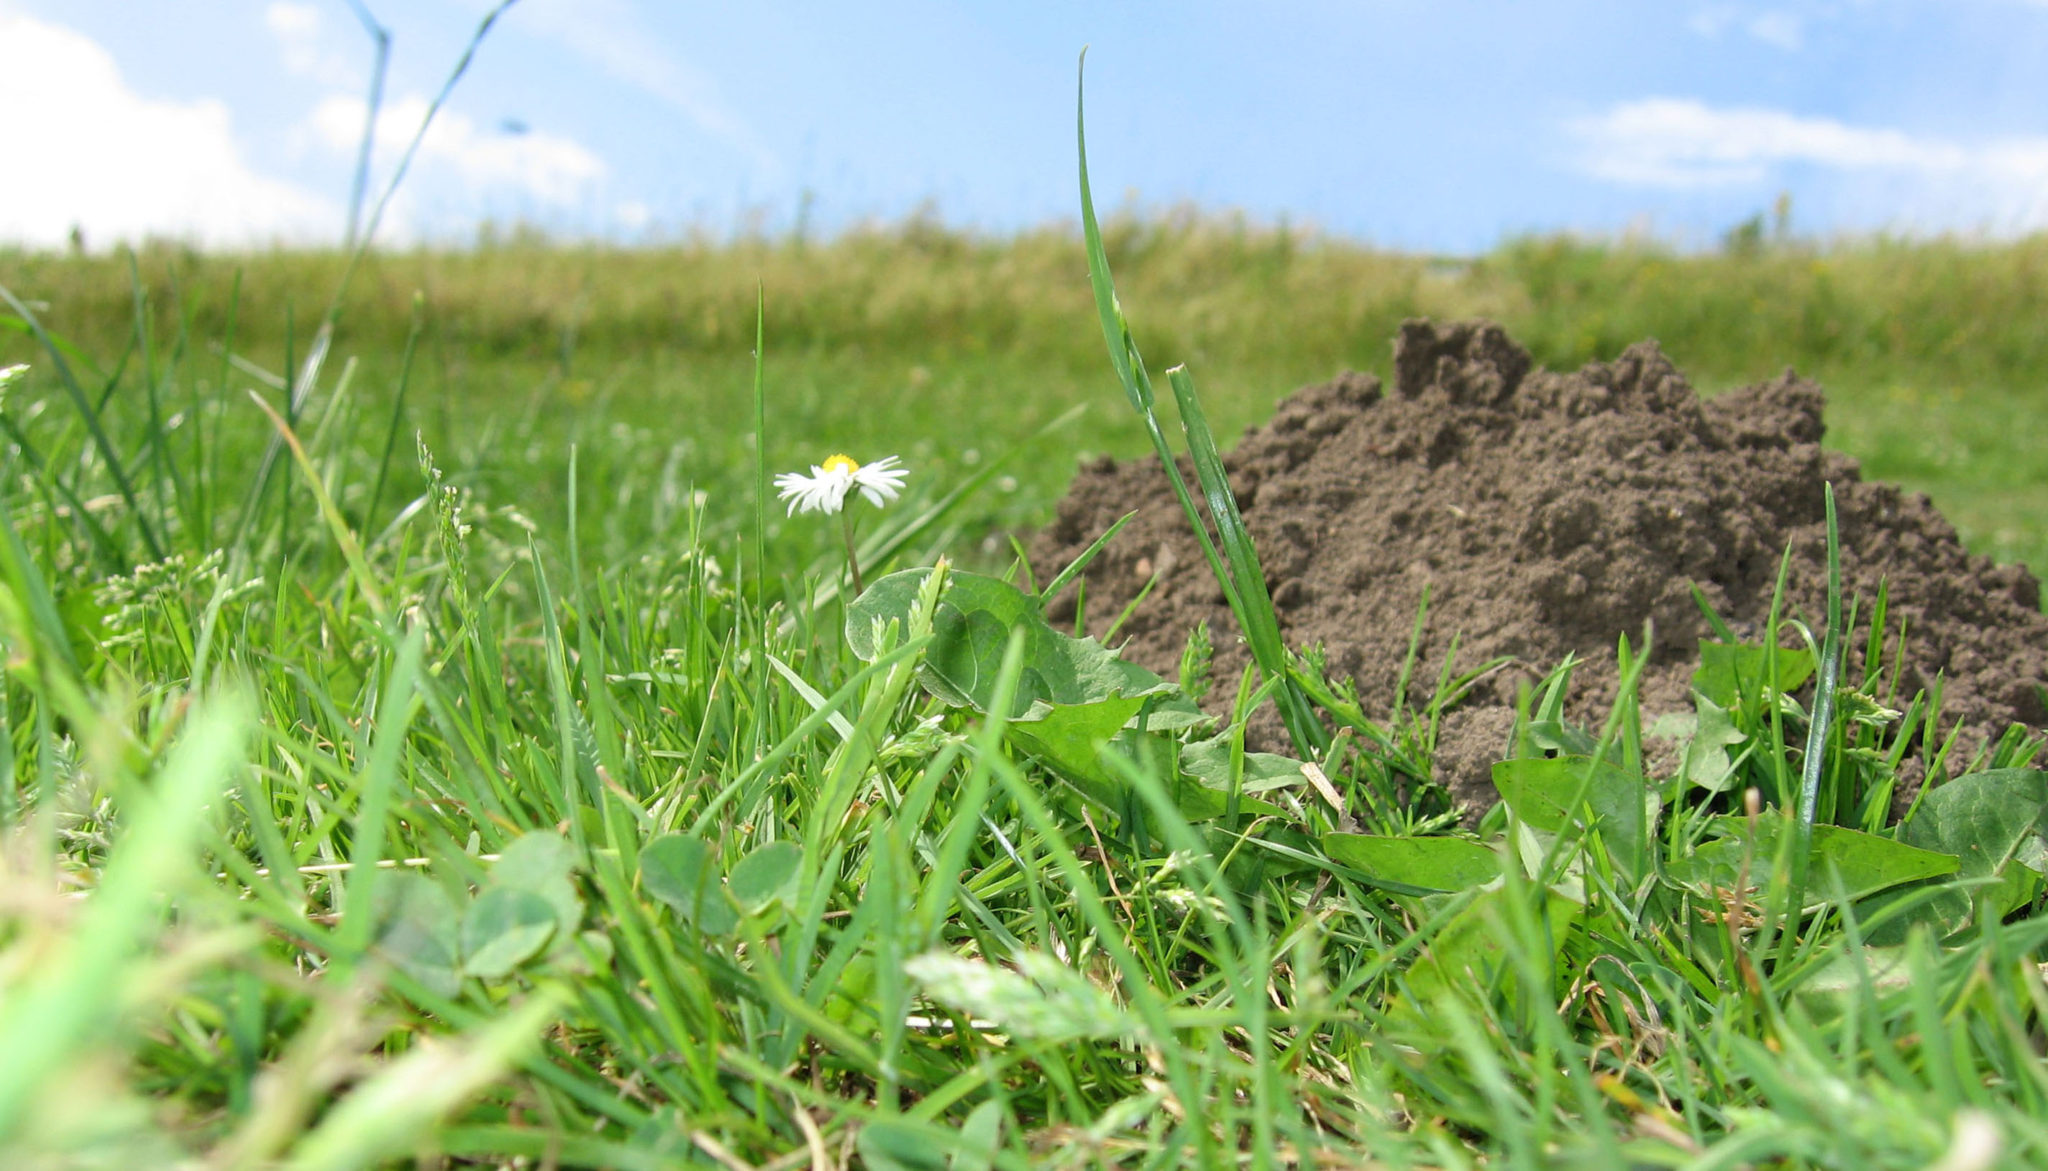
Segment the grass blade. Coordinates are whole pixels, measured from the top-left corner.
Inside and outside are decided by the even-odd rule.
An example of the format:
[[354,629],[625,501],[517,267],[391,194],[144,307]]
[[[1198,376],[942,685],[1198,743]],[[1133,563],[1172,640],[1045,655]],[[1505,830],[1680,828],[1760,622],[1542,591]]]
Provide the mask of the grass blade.
[[1787,915],[1796,915],[1804,903],[1804,894],[1809,878],[1809,858],[1829,740],[1834,726],[1836,692],[1841,672],[1843,654],[1841,549],[1834,494],[1830,483],[1825,496],[1828,554],[1827,623],[1802,767],[1801,789],[1796,810],[1796,841],[1793,851]]

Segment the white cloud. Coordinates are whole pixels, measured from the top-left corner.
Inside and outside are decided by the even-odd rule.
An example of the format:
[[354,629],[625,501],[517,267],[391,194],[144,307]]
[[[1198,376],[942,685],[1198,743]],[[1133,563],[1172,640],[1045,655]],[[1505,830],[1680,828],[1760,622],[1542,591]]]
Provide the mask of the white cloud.
[[[572,139],[538,130],[517,134],[481,130],[471,118],[444,107],[434,118],[405,183],[409,187],[419,181],[437,187],[452,179],[467,203],[505,194],[558,208],[571,206],[586,198],[608,171],[603,160]],[[352,156],[359,148],[366,117],[366,104],[359,98],[336,94],[321,100],[306,122],[316,141],[340,156]],[[413,94],[385,104],[379,113],[375,131],[376,156],[387,172],[418,131],[430,105],[425,98]]]
[[2026,137],[1972,142],[1916,135],[1896,130],[1854,126],[1832,119],[1752,107],[1717,108],[1689,99],[1652,98],[1619,104],[1604,113],[1570,122],[1565,129],[1581,148],[1580,168],[1595,177],[1622,184],[1684,189],[1758,184],[1781,178],[1786,167],[1809,167],[1870,181],[1887,179],[1897,216],[1930,228],[1981,227],[2020,231],[2048,225],[2048,137]]
[[289,72],[330,87],[359,88],[364,84],[363,75],[350,55],[336,45],[334,34],[327,29],[320,9],[313,4],[291,0],[274,0],[264,9],[264,24],[278,43],[282,63]]
[[1715,39],[1732,30],[1746,35],[1757,41],[1787,52],[1796,52],[1804,46],[1804,19],[1797,13],[1780,9],[1749,10],[1739,6],[1727,4],[1716,4],[1694,10],[1687,24],[1696,34]]
[[1768,11],[1752,15],[1744,28],[1754,38],[1764,43],[1788,52],[1796,51],[1803,47],[1803,23],[1797,14],[1780,11]]
[[618,227],[629,233],[642,233],[651,226],[654,218],[652,210],[645,202],[637,200],[629,200],[618,203],[613,210],[613,218]]
[[1969,165],[1972,152],[1956,144],[1916,138],[1897,131],[1858,128],[1830,119],[1801,116],[1765,108],[1717,108],[1689,99],[1653,98],[1619,104],[1601,115],[1574,121],[1567,129],[1586,147],[1585,168],[1597,177],[1625,183],[1677,187],[1691,187],[1758,182],[1768,178],[1774,165],[1798,162],[1838,168],[1902,168],[1916,170],[1952,170]]
[[129,88],[112,57],[96,42],[72,30],[0,8],[0,111],[0,154],[9,177],[0,204],[0,239],[40,246],[58,246],[76,224],[91,244],[156,235],[182,238],[207,246],[245,246],[276,241],[302,242],[337,235],[342,215],[328,201],[292,184],[257,173],[245,160],[226,105],[216,100],[181,102],[146,99]]

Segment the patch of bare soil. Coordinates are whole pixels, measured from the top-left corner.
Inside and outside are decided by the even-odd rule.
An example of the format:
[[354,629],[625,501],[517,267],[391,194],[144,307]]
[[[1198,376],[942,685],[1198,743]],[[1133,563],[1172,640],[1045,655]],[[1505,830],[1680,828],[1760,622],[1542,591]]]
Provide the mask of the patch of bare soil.
[[[1906,627],[1902,702],[1943,676],[1944,730],[1960,719],[1976,744],[2013,723],[2048,726],[2048,626],[2031,573],[1969,554],[1927,497],[1862,479],[1856,460],[1822,448],[1822,390],[1792,374],[1703,401],[1652,340],[1569,374],[1533,368],[1530,355],[1490,322],[1406,322],[1395,344],[1395,387],[1355,372],[1295,393],[1226,457],[1290,647],[1323,643],[1331,671],[1354,678],[1368,710],[1388,711],[1425,586],[1431,606],[1412,702],[1426,702],[1453,634],[1460,668],[1507,654],[1517,665],[1485,680],[1445,722],[1436,759],[1440,777],[1462,800],[1490,802],[1489,763],[1505,755],[1516,688],[1574,653],[1582,657],[1569,712],[1595,723],[1614,697],[1618,635],[1639,642],[1646,619],[1655,631],[1641,693],[1645,716],[1690,708],[1689,682],[1707,626],[1690,593],[1694,583],[1743,638],[1764,627],[1782,552],[1792,547],[1787,609],[1820,629],[1827,586],[1823,484],[1836,490],[1846,586],[1869,603],[1888,578],[1892,635]],[[1194,623],[1209,621],[1226,692],[1247,651],[1155,458],[1083,465],[1053,523],[1037,535],[1030,553],[1041,578],[1063,566],[1127,510],[1140,513],[1086,572],[1089,624],[1098,634],[1156,570],[1161,581],[1127,626],[1125,656],[1171,676]],[[1277,747],[1277,720],[1253,736]]]

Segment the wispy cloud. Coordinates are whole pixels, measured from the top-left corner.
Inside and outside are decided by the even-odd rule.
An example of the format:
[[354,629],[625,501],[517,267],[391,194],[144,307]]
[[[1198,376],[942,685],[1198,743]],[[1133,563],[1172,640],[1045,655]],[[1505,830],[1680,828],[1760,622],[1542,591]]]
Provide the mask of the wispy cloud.
[[1698,188],[1758,184],[1781,178],[1785,169],[1802,166],[1869,177],[1887,176],[1908,184],[1901,213],[1935,228],[1995,225],[2009,229],[2048,225],[2048,137],[2022,137],[1972,141],[1938,138],[1755,107],[1715,107],[1690,99],[1652,98],[1618,104],[1602,114],[1573,121],[1565,129],[1580,147],[1579,167],[1594,177],[1622,184],[1672,188]]
[[511,11],[514,25],[558,43],[617,81],[649,95],[711,135],[740,150],[769,177],[781,174],[782,163],[747,122],[725,102],[714,79],[661,44],[630,5],[618,0],[530,0]]
[[1754,107],[1717,108],[1690,99],[1652,98],[1618,104],[1604,113],[1570,122],[1568,129],[1584,148],[1583,165],[1594,176],[1622,183],[1675,187],[1693,187],[1761,182],[1780,164],[1805,163],[1838,168],[1894,168],[1925,171],[1951,171],[1989,162],[1989,156],[1955,143],[1919,138],[1894,130],[1855,127],[1835,120]]
[[[415,163],[419,179],[438,185],[452,180],[470,199],[509,192],[554,207],[569,207],[586,198],[609,171],[602,159],[573,139],[542,131],[513,132],[484,130],[464,114],[444,108],[438,113],[421,144]],[[358,150],[367,112],[364,100],[336,93],[320,101],[306,122],[318,143],[340,157]],[[378,114],[374,140],[377,160],[389,167],[417,133],[430,105],[422,96],[410,95],[385,104]]]
[[1695,10],[1688,21],[1688,27],[1699,35],[1716,39],[1730,32],[1742,34],[1762,43],[1787,52],[1795,52],[1803,48],[1805,39],[1805,20],[1799,13],[1782,9],[1753,9],[1731,4],[1714,4]]
[[320,8],[302,0],[274,0],[264,10],[264,24],[279,46],[281,62],[289,72],[329,87],[342,88],[361,88],[365,75],[356,60],[338,48],[336,36],[328,29]]
[[77,225],[90,243],[165,235],[211,246],[247,246],[279,241],[303,242],[338,235],[342,215],[331,203],[295,185],[257,172],[245,159],[227,106],[216,100],[179,102],[148,99],[131,90],[110,53],[82,33],[0,8],[0,107],[13,113],[0,119],[0,152],[13,176],[0,200],[0,238],[42,246],[58,246]]

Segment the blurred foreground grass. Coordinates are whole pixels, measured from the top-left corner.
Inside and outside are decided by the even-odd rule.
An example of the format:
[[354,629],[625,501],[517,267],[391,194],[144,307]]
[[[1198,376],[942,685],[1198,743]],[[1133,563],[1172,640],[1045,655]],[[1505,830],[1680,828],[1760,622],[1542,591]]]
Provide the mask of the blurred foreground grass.
[[[1136,454],[1144,442],[1116,402],[1092,332],[1080,242],[1063,229],[989,239],[917,221],[829,240],[686,241],[642,249],[563,244],[513,232],[465,249],[375,255],[350,289],[335,355],[360,359],[355,388],[373,419],[395,384],[419,293],[422,331],[409,418],[440,448],[489,443],[495,423],[514,413],[588,445],[602,427],[635,426],[687,447],[692,482],[714,484],[743,460],[757,285],[765,292],[772,465],[795,466],[832,448],[902,452],[915,467],[945,478],[1083,402],[1094,404],[1052,457],[1022,461],[1011,488],[974,521],[989,531],[1039,520],[1073,470],[1068,453]],[[1548,366],[1567,369],[1651,336],[1709,393],[1794,368],[1828,388],[1830,442],[1864,460],[1867,474],[1929,492],[1977,552],[2048,567],[2048,439],[2028,423],[2048,407],[2048,236],[1997,245],[1869,240],[1681,254],[1654,246],[1545,239],[1515,241],[1473,261],[1433,259],[1191,212],[1110,224],[1107,239],[1157,366],[1191,363],[1224,433],[1261,421],[1279,396],[1348,367],[1387,373],[1394,329],[1408,315],[1496,317]],[[306,341],[344,267],[338,253],[208,255],[157,245],[136,258],[155,338],[223,339],[273,370]],[[0,282],[47,308],[47,324],[95,357],[123,354],[136,322],[135,283],[126,257],[0,254]],[[0,333],[0,362],[30,360],[28,339]]]

